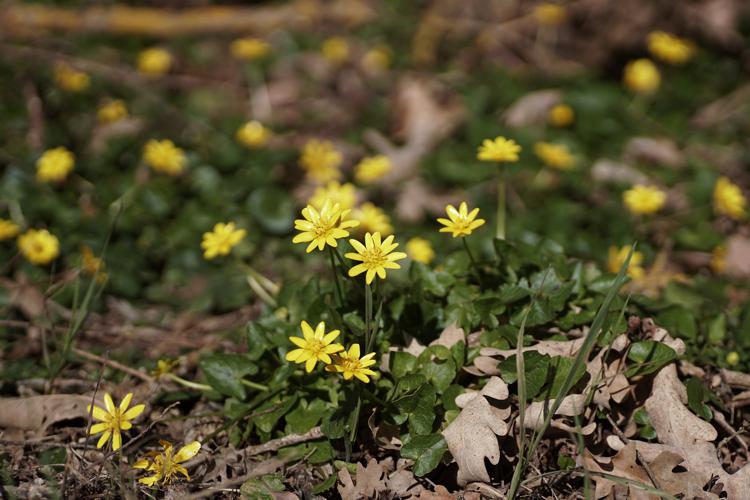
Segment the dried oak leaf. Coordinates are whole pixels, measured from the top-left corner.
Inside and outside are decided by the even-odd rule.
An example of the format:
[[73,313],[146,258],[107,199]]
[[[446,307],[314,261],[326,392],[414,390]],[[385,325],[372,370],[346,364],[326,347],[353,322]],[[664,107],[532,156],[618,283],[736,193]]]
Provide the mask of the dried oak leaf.
[[640,162],[656,164],[676,168],[683,166],[685,162],[685,158],[683,154],[679,149],[674,141],[668,138],[635,137],[629,140],[625,147],[623,155],[625,161],[635,163]]
[[726,243],[725,274],[731,277],[745,279],[750,278],[750,238],[740,235],[736,235],[729,237]]
[[385,481],[386,473],[385,467],[374,459],[370,459],[366,467],[357,462],[356,483],[352,479],[351,475],[346,467],[339,470],[338,477],[340,483],[337,488],[342,498],[349,499],[374,498],[376,493],[386,490],[387,488]]
[[45,395],[20,398],[0,398],[0,428],[13,428],[29,430],[36,430],[42,435],[49,426],[61,421],[77,419],[86,419],[88,415],[86,407],[92,402],[91,396],[61,394],[59,395]]
[[[631,442],[618,451],[614,457],[602,457],[593,455],[588,449],[584,450],[583,459],[584,466],[591,471],[603,473],[627,479],[650,486],[652,484],[646,470],[636,462],[637,454],[635,443]],[[634,500],[648,500],[652,499],[644,490],[635,486],[623,486],[605,477],[594,474],[592,478],[596,483],[594,498],[599,499],[610,495],[614,490],[621,495],[614,495],[614,498],[628,498]]]
[[[545,418],[555,401],[555,399],[544,401],[532,402],[526,409],[524,417],[523,426],[527,429],[541,431]],[[564,397],[558,409],[556,410],[555,415],[563,417],[572,417],[583,414],[586,409],[586,396],[582,394],[575,394]],[[552,419],[549,426],[566,432],[578,432],[574,425],[568,425],[563,418]],[[581,434],[588,435],[592,433],[596,428],[596,424],[592,422],[580,429]]]
[[647,182],[648,177],[635,168],[627,164],[603,158],[596,161],[593,165],[591,171],[592,178],[595,182],[611,184],[641,184]]
[[[605,360],[606,350],[601,350],[586,366],[586,370],[591,377],[583,393],[588,394],[590,390],[594,389],[594,401],[599,407],[610,408],[610,399],[620,404],[628,393],[631,384],[624,375],[626,356],[617,356],[609,364]],[[610,347],[610,352],[623,352],[630,343],[627,334],[622,334],[614,339]]]

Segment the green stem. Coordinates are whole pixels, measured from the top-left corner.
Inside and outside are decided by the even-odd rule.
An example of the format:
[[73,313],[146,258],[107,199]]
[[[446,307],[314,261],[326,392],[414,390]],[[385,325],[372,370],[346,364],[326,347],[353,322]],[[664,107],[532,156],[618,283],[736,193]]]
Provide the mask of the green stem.
[[373,298],[371,285],[366,284],[365,293],[365,322],[366,326],[365,331],[365,347],[367,348],[371,345],[372,329],[372,306]]
[[350,453],[356,439],[359,416],[361,409],[362,404],[362,400],[360,392],[358,387],[357,394],[357,402],[354,411],[351,416],[350,424],[349,445],[347,448],[347,462],[351,461],[350,460]]
[[344,304],[342,291],[338,273],[336,266],[333,247],[329,247],[329,254],[331,267],[334,277],[335,284],[339,306],[339,307],[343,307]]
[[248,380],[244,379],[240,379],[240,382],[244,385],[264,392],[269,390],[268,386]]
[[185,387],[201,391],[210,391],[213,389],[209,385],[197,383],[195,382],[189,381],[171,373],[167,375],[170,379],[179,384]]
[[506,195],[505,176],[505,172],[503,171],[498,173],[497,194],[496,235],[496,239],[505,240],[506,234]]
[[256,279],[253,275],[247,275],[246,279],[251,289],[268,305],[275,308],[278,304],[276,302],[261,285]]

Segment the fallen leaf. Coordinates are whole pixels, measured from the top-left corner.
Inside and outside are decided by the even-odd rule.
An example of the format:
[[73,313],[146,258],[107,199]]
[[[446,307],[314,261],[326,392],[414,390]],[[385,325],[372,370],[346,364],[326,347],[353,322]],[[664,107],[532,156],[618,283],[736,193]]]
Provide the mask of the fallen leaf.
[[725,267],[724,273],[733,278],[744,279],[750,278],[750,238],[740,235],[735,235],[728,238],[725,244],[726,248]]
[[562,98],[562,93],[558,90],[541,90],[528,93],[519,99],[508,108],[503,115],[503,120],[505,124],[511,127],[520,127],[546,123],[549,111],[552,107],[561,102]]
[[645,183],[648,179],[648,177],[635,168],[627,164],[607,159],[598,159],[591,168],[591,174],[593,181],[600,183],[610,183],[632,185]]
[[92,396],[59,394],[61,395],[45,395],[20,398],[0,398],[0,428],[14,428],[28,430],[36,430],[42,435],[49,426],[62,421],[88,418],[87,405],[91,404]]
[[380,464],[374,458],[369,460],[366,467],[357,462],[356,483],[353,480],[346,466],[339,470],[338,477],[340,483],[337,488],[343,499],[349,499],[372,498],[379,492],[387,489],[384,479],[386,472],[384,466]]
[[676,168],[683,166],[685,163],[685,158],[683,154],[679,149],[674,141],[668,138],[635,137],[629,140],[624,149],[623,157],[626,162],[632,162],[636,163],[641,162]]

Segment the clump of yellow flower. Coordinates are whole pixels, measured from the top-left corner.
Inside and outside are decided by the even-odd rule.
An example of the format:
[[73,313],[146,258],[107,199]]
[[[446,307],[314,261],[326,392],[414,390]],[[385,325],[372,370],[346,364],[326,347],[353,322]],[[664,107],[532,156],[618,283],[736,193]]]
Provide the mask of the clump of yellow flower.
[[339,204],[327,199],[319,210],[308,204],[301,212],[304,219],[295,219],[295,227],[300,233],[293,238],[293,243],[309,243],[305,252],[310,253],[316,248],[322,251],[326,245],[334,248],[338,245],[337,240],[349,236],[348,229],[355,227],[359,224],[356,220],[347,220],[350,210],[342,210]]
[[482,161],[503,162],[517,162],[519,159],[519,154],[521,150],[521,146],[514,141],[498,135],[494,140],[489,139],[485,139],[482,144],[478,149],[477,158]]
[[103,260],[95,255],[92,249],[88,246],[84,245],[81,249],[81,266],[84,272],[90,276],[96,276],[98,281],[102,282],[106,281],[107,277],[106,273],[103,271],[105,264]]
[[211,260],[218,256],[225,256],[230,254],[233,248],[245,238],[246,234],[246,229],[237,229],[233,222],[228,223],[216,223],[212,231],[203,234],[201,246],[204,251],[204,259]]
[[334,330],[326,334],[325,331],[325,324],[322,320],[314,330],[306,321],[301,321],[301,328],[303,337],[289,337],[290,341],[299,347],[286,353],[286,360],[300,364],[304,363],[307,374],[312,372],[319,360],[327,365],[331,364],[332,360],[330,355],[341,351],[345,348],[340,344],[332,343],[340,334],[340,330]]
[[711,255],[710,266],[713,271],[718,274],[722,274],[726,268],[726,257],[727,251],[725,245],[717,245],[713,250]]
[[172,55],[165,49],[154,47],[141,51],[138,56],[137,63],[138,71],[147,76],[160,76],[168,72],[172,65]]
[[656,187],[641,185],[637,185],[623,193],[623,200],[630,212],[637,215],[651,214],[659,211],[666,204],[666,193]]
[[393,226],[391,225],[389,216],[380,208],[370,202],[366,202],[352,212],[352,218],[359,222],[359,231],[362,233],[369,232],[373,233],[377,232],[384,236],[389,235],[393,233]]
[[271,131],[258,121],[253,120],[245,123],[238,129],[235,135],[237,141],[247,147],[252,149],[264,146],[268,141],[272,134]]
[[561,5],[553,3],[542,3],[534,7],[533,14],[539,24],[551,26],[558,25],[564,22],[567,17],[567,11],[565,7]]
[[40,182],[62,182],[74,168],[75,161],[75,157],[73,153],[64,147],[58,147],[45,151],[37,161],[36,165],[37,169],[36,174],[36,179]]
[[[615,246],[611,246],[608,251],[608,262],[607,267],[609,272],[614,273],[618,273],[620,269],[625,262],[630,251],[631,247],[626,245],[620,248]],[[627,271],[627,275],[634,279],[642,278],[645,274],[645,271],[642,265],[644,258],[643,253],[634,250],[630,260]]]
[[232,56],[240,60],[251,61],[265,57],[270,53],[271,47],[267,42],[261,39],[250,37],[235,39],[231,44],[230,49]]
[[345,62],[348,59],[350,50],[348,42],[343,37],[330,37],[323,41],[321,48],[322,55],[329,61],[337,64]]
[[446,210],[449,219],[439,218],[436,220],[445,227],[439,229],[440,232],[452,233],[453,238],[460,237],[464,237],[471,234],[477,228],[485,224],[485,220],[476,218],[479,213],[479,208],[474,208],[470,213],[466,202],[462,202],[458,210],[452,205],[447,205]]
[[571,125],[575,118],[575,112],[571,106],[564,104],[557,104],[550,109],[548,116],[548,120],[550,124],[556,127],[567,127]]
[[720,177],[716,182],[713,193],[713,206],[716,213],[722,215],[726,215],[736,220],[744,218],[747,201],[739,186],[733,183],[726,177]]
[[661,80],[660,72],[654,63],[650,59],[642,58],[630,62],[626,65],[624,73],[624,83],[630,90],[636,93],[645,95],[652,94],[658,90]]
[[178,474],[182,474],[187,480],[190,480],[189,474],[185,468],[179,464],[192,458],[199,452],[201,445],[198,441],[194,441],[182,447],[175,454],[172,444],[164,440],[158,441],[163,448],[163,452],[152,451],[147,453],[145,458],[138,460],[133,466],[133,468],[147,470],[145,471],[154,472],[152,476],[139,479],[139,483],[143,484],[147,486],[152,486],[158,482],[165,484],[170,484]]
[[429,265],[435,257],[435,253],[430,242],[424,238],[414,237],[407,241],[405,247],[407,255],[413,260],[424,264]]
[[308,204],[320,210],[328,199],[333,204],[338,204],[342,210],[351,210],[356,203],[357,193],[356,187],[350,183],[346,183],[342,184],[337,181],[332,181],[324,186],[317,187],[312,197],[309,199]]
[[74,92],[82,92],[89,88],[90,84],[90,79],[89,75],[83,72],[79,71],[64,63],[58,63],[54,69],[54,77],[56,85],[65,91]]
[[360,183],[367,184],[374,182],[382,178],[392,170],[392,164],[389,158],[383,154],[370,157],[366,157],[359,162],[355,168],[355,180]]
[[180,361],[177,359],[160,359],[157,361],[157,365],[151,372],[151,374],[154,378],[159,379],[168,375],[172,373],[177,366],[179,366]]
[[92,435],[103,433],[97,444],[97,448],[102,448],[111,438],[113,451],[117,451],[121,447],[122,441],[121,431],[129,430],[132,426],[131,421],[137,418],[145,409],[145,405],[141,404],[128,408],[132,400],[133,394],[129,393],[125,396],[118,407],[116,407],[109,393],[105,393],[104,398],[105,408],[88,405],[86,410],[92,415],[94,419],[101,422],[91,426],[90,433]]
[[738,352],[736,351],[730,351],[726,356],[726,363],[730,366],[736,366],[740,361],[740,356]]
[[29,262],[39,265],[46,265],[58,257],[59,253],[59,240],[46,229],[30,229],[26,232],[18,237],[18,247],[21,253]]
[[649,34],[647,41],[648,49],[655,58],[667,63],[677,65],[683,64],[692,58],[695,52],[695,45],[689,40],[661,31],[656,31]]
[[362,356],[360,354],[360,345],[357,343],[351,345],[348,351],[344,350],[332,357],[332,364],[326,365],[326,370],[332,372],[341,373],[346,381],[355,378],[365,383],[369,383],[370,379],[369,376],[373,376],[377,374],[369,368],[377,363],[373,357],[377,354],[373,352]]
[[113,99],[102,104],[97,111],[97,118],[100,123],[109,124],[114,123],[128,116],[128,112],[127,107],[124,101],[120,99]]
[[367,51],[363,57],[362,62],[364,69],[371,73],[381,73],[388,69],[391,63],[392,54],[389,48],[385,46],[378,46]]
[[156,171],[175,176],[182,173],[186,164],[186,156],[183,150],[175,145],[172,141],[167,139],[163,140],[152,139],[148,141],[144,148],[143,156],[146,163]]
[[10,220],[0,218],[0,241],[7,240],[13,238],[18,235],[20,231],[20,227],[12,221]]
[[329,141],[322,141],[315,139],[311,139],[304,145],[300,160],[300,165],[306,172],[308,177],[315,182],[320,183],[324,183],[333,180],[337,180],[341,177],[341,173],[339,169],[343,160],[342,154],[336,150],[333,144]]
[[354,277],[365,272],[365,279],[367,285],[371,284],[376,275],[381,279],[386,279],[386,269],[400,269],[400,265],[396,261],[406,258],[406,254],[402,252],[393,252],[399,245],[393,242],[395,236],[391,235],[381,241],[381,234],[377,232],[373,234],[369,233],[365,233],[365,244],[353,239],[348,240],[356,252],[345,253],[345,257],[349,259],[362,262],[354,266],[348,271],[349,276]]
[[566,146],[562,144],[557,144],[545,142],[537,142],[534,147],[535,154],[548,166],[560,170],[571,170],[575,165],[576,161],[574,157]]

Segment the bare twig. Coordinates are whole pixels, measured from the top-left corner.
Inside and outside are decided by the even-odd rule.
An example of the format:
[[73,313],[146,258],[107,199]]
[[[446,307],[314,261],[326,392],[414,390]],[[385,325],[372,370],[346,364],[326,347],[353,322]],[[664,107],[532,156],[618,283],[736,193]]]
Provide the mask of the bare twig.
[[77,355],[88,360],[98,362],[138,378],[146,382],[150,383],[154,382],[154,378],[147,374],[123,364],[97,355],[75,347],[74,346],[71,350]]

